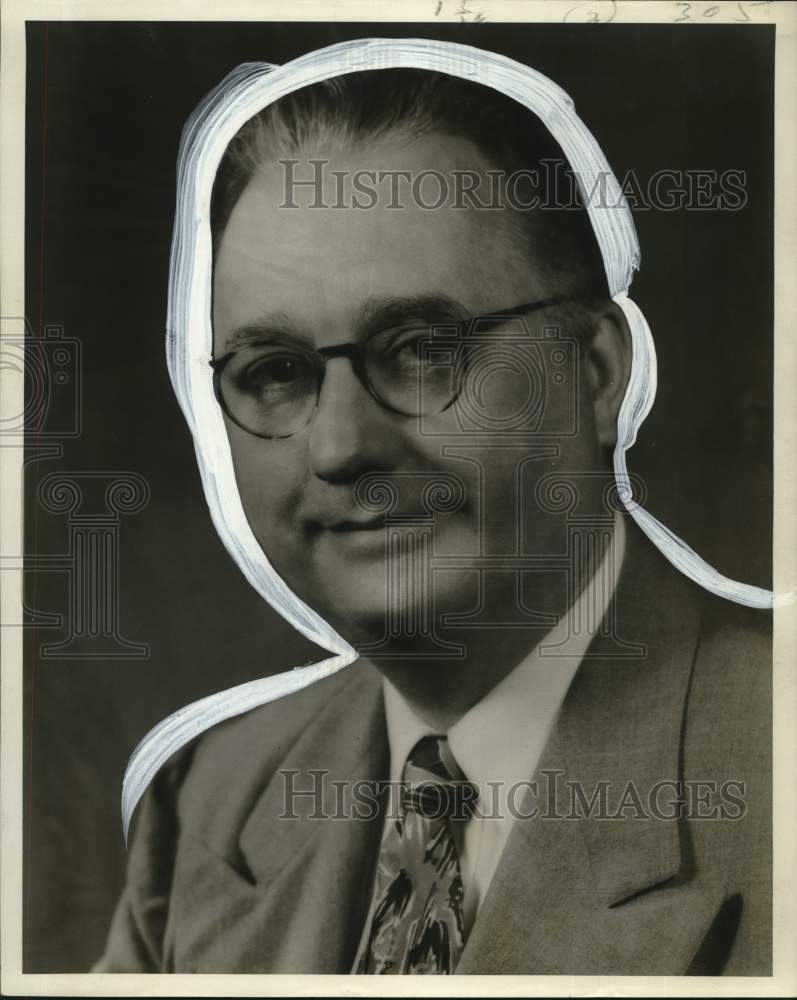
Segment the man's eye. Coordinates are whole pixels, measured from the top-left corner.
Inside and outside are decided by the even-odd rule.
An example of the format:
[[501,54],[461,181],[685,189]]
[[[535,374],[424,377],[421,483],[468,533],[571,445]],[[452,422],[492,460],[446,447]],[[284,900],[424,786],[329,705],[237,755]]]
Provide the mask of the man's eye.
[[405,331],[393,339],[386,353],[391,363],[401,365],[415,365],[419,363],[422,357],[423,345],[428,339],[430,334],[428,328],[418,328],[409,331]]
[[250,362],[240,374],[237,381],[241,390],[253,392],[276,391],[289,388],[300,382],[312,377],[312,367],[307,359],[299,355],[285,354],[276,355],[272,354]]

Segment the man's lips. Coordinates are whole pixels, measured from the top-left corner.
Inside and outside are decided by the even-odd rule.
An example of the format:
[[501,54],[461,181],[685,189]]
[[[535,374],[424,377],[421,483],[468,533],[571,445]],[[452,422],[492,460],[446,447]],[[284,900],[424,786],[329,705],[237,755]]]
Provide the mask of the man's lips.
[[336,533],[367,531],[372,531],[384,529],[386,523],[383,515],[368,519],[343,519],[319,524],[324,529]]
[[325,512],[306,515],[302,518],[312,532],[319,532],[326,531],[334,533],[342,533],[380,530],[385,528],[386,524],[385,515],[381,513],[377,514],[362,511],[354,512],[344,511],[346,512]]
[[304,515],[302,519],[312,532],[325,531],[340,533],[367,531],[375,531],[385,529],[389,523],[405,524],[410,525],[420,519],[426,521],[429,517],[428,511],[420,512],[415,509],[402,512],[391,509],[389,518],[384,514],[362,514],[358,515],[344,514],[320,514]]

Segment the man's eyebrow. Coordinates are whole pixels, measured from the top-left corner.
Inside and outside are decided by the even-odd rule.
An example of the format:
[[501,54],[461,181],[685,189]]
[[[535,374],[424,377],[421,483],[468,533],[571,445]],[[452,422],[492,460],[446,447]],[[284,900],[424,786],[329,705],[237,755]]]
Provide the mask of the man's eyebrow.
[[425,294],[416,296],[386,297],[369,299],[359,308],[356,325],[357,332],[366,337],[373,333],[410,320],[420,320],[431,323],[451,321],[456,322],[465,319],[469,314],[463,304],[445,295],[439,294]]
[[[366,338],[371,334],[408,321],[419,320],[431,323],[435,322],[460,321],[468,315],[464,305],[449,297],[441,294],[425,294],[416,296],[383,297],[367,299],[358,310],[352,332]],[[272,338],[278,339],[293,338],[306,342],[310,339],[307,331],[299,328],[286,313],[277,312],[264,315],[234,330],[224,343],[225,354]]]
[[230,352],[249,345],[272,338],[281,338],[290,337],[302,340],[307,340],[307,334],[302,332],[290,318],[285,313],[275,312],[260,317],[253,321],[235,329],[227,339],[224,346],[225,352]]

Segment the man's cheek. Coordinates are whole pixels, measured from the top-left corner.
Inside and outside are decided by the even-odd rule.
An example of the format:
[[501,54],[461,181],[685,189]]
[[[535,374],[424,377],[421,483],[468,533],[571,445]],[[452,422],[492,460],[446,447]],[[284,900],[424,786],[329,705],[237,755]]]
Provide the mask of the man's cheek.
[[270,557],[267,546],[272,549],[281,542],[287,542],[296,529],[291,523],[297,508],[295,489],[279,475],[279,469],[267,468],[243,460],[235,463],[236,480],[242,505],[248,521],[255,535]]
[[295,505],[274,489],[274,482],[265,482],[261,480],[255,480],[247,483],[241,494],[242,503],[249,522],[259,539],[268,541],[271,546],[286,547],[294,540],[297,530],[292,523],[291,515]]

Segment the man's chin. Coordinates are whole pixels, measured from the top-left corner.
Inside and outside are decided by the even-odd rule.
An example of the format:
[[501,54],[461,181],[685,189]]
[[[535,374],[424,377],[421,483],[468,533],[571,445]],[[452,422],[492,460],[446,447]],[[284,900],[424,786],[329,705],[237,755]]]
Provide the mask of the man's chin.
[[448,591],[439,594],[433,607],[431,593],[425,593],[421,599],[417,593],[397,597],[395,593],[389,594],[384,575],[370,581],[365,575],[356,579],[349,575],[331,593],[328,580],[324,588],[316,592],[315,597],[302,595],[304,600],[350,644],[364,656],[375,651],[384,656],[405,655],[412,657],[436,656],[449,645],[439,619],[442,613],[465,613],[473,608],[476,596],[472,578],[455,597]]
[[295,573],[285,573],[283,577],[301,599],[328,623],[348,642],[356,648],[385,644],[412,645],[415,639],[427,639],[441,613],[467,613],[479,600],[476,576],[472,571],[462,570],[435,574],[428,568],[419,574],[417,564],[407,565],[402,558],[391,564],[373,553],[352,558],[331,545],[326,550],[317,548]]
[[368,588],[349,585],[351,581],[342,581],[332,594],[328,588],[331,581],[327,581],[327,586],[315,601],[307,601],[348,643],[358,649],[383,641],[389,634],[393,617],[388,611],[387,592],[384,583]]

